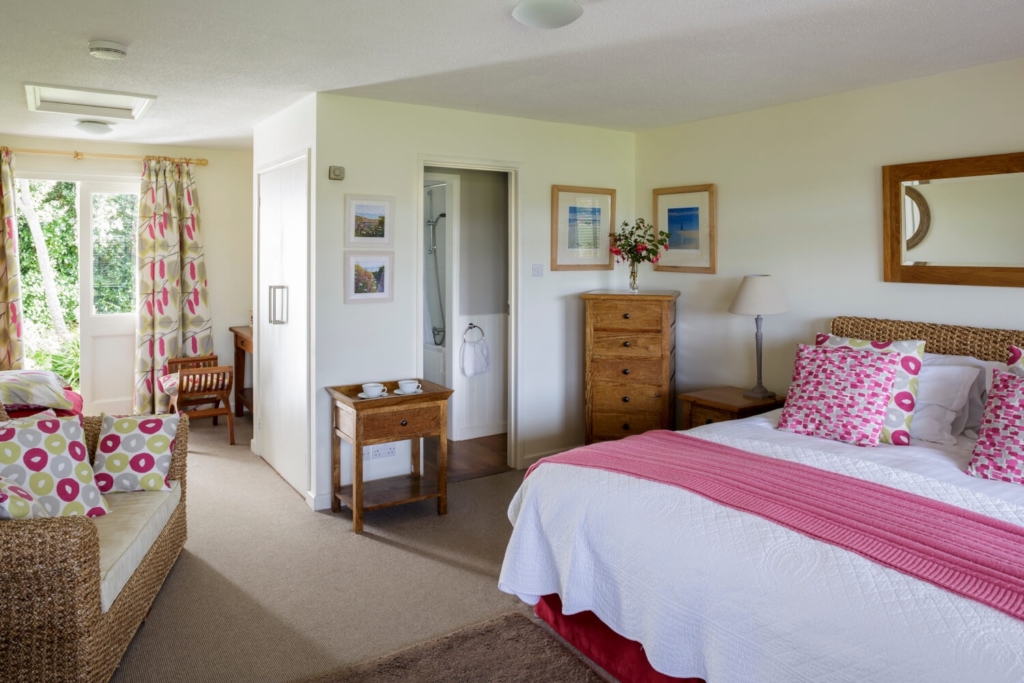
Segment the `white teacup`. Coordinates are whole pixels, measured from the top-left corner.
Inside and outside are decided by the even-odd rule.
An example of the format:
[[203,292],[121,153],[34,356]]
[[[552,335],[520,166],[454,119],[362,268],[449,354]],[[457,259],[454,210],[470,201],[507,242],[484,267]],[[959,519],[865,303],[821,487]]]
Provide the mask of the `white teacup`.
[[421,384],[416,380],[400,380],[398,383],[399,387],[403,393],[408,394],[415,393],[421,390]]
[[362,385],[363,392],[367,397],[372,398],[381,396],[387,393],[386,387],[380,383],[368,383]]

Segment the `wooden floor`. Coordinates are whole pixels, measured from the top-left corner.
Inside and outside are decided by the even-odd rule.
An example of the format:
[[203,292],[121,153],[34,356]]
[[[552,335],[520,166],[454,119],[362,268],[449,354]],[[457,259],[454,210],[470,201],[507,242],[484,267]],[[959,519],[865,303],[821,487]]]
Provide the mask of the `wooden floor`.
[[[448,441],[448,483],[457,482],[511,471],[512,468],[507,465],[507,434],[500,434],[475,439],[459,441]],[[427,438],[424,442],[425,467],[426,471],[436,471],[437,439]]]

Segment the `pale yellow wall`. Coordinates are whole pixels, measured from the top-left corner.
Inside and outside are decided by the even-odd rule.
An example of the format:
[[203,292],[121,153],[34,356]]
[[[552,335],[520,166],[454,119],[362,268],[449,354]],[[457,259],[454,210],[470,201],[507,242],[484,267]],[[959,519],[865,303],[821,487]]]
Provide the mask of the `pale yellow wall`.
[[765,374],[767,386],[780,391],[788,385],[796,342],[811,342],[832,316],[846,314],[1024,329],[1021,289],[883,283],[882,270],[881,211],[881,166],[889,164],[1024,151],[1024,60],[1017,60],[637,134],[637,214],[650,217],[652,188],[716,182],[718,190],[718,276],[641,272],[641,286],[682,289],[678,320],[677,383],[681,389],[719,384],[752,385],[754,379],[753,320],[726,313],[741,276],[752,273],[772,273],[788,294],[791,313],[765,319]]
[[[0,135],[0,146],[20,148],[200,158],[209,159],[209,166],[194,168],[199,193],[201,227],[205,243],[209,290],[214,329],[214,348],[226,364],[233,364],[233,338],[227,327],[248,324],[252,298],[252,153],[245,150],[148,145],[133,145]],[[142,165],[141,161],[109,160],[89,157],[79,160],[64,156],[15,154],[15,173],[54,173],[81,174],[137,180],[141,179]]]

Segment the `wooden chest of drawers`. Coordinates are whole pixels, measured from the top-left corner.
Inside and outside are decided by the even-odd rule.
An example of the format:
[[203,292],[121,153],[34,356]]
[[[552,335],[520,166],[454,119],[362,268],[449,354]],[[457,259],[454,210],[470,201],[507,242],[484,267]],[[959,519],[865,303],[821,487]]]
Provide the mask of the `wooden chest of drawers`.
[[673,428],[674,415],[675,335],[675,304],[679,291],[654,291],[637,294],[605,291],[583,293],[585,312],[585,396],[586,442],[612,440],[654,429]]

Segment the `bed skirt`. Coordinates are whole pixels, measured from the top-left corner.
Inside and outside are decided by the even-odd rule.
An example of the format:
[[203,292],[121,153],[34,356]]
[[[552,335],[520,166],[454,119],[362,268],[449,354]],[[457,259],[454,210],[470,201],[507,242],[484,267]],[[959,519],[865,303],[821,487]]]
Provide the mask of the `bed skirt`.
[[560,635],[589,658],[622,683],[704,683],[703,679],[671,677],[656,671],[649,662],[640,643],[623,637],[604,624],[594,613],[589,611],[567,616],[562,614],[562,604],[557,593],[541,597],[535,608],[536,615],[547,623]]

